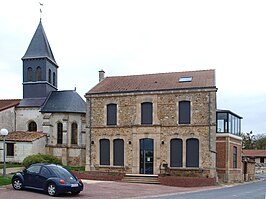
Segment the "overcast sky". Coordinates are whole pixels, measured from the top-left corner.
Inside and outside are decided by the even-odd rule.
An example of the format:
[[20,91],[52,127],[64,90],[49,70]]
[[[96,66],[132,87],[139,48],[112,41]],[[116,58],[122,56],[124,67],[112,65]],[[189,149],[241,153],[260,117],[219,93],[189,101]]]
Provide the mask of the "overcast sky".
[[[77,86],[77,92],[83,97],[85,93],[98,83],[98,71],[102,69],[110,76],[186,71],[208,69],[216,69],[217,105],[219,109],[229,109],[243,117],[242,125],[244,132],[266,133],[266,76],[265,72],[266,64],[266,0],[149,0],[42,0],[42,22],[58,66],[58,90],[72,90]],[[21,58],[25,53],[40,20],[39,0],[30,0],[24,1],[18,0],[0,1],[0,64],[1,78],[0,99],[22,98],[22,63]]]

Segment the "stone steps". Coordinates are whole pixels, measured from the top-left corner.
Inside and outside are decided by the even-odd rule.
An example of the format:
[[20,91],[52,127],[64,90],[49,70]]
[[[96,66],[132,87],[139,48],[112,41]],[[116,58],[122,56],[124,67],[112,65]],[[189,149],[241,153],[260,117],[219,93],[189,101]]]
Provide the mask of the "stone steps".
[[123,182],[134,183],[151,184],[160,184],[158,177],[158,175],[154,175],[138,174],[126,174],[124,178],[122,180]]

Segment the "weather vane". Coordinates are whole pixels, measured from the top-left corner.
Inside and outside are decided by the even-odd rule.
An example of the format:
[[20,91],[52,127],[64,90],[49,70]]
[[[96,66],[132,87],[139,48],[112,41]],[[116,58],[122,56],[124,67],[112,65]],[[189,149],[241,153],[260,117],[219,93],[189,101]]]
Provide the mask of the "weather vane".
[[42,18],[42,9],[43,3],[39,2],[40,8],[40,21]]

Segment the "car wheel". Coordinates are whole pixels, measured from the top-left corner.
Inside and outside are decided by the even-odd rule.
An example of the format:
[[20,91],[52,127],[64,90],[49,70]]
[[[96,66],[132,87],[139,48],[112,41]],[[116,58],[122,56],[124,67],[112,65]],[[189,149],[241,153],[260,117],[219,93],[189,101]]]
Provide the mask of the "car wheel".
[[72,191],[71,194],[73,195],[77,195],[81,192],[79,191]]
[[21,179],[20,178],[16,178],[12,181],[12,185],[15,190],[21,190],[23,187],[23,183]]
[[56,185],[54,183],[50,183],[49,185],[48,183],[47,190],[48,195],[52,196],[56,196],[57,194]]

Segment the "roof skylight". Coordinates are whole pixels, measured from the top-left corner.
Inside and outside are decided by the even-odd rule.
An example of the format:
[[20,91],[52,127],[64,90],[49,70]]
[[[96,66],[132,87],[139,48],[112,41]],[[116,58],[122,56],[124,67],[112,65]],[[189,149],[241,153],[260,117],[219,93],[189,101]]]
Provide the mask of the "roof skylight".
[[185,77],[180,77],[179,80],[180,83],[185,82],[192,82],[192,76],[183,76]]

